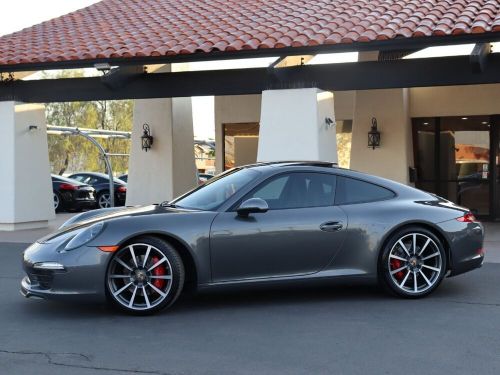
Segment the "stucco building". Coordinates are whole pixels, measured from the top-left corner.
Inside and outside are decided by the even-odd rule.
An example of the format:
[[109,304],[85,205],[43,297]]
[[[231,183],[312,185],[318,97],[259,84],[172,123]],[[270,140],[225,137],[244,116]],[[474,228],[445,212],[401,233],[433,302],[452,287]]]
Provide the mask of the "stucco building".
[[[191,105],[191,96],[215,95],[216,169],[220,172],[229,167],[259,161],[291,159],[329,160],[431,191],[466,206],[483,218],[500,219],[500,55],[496,53],[496,42],[500,40],[500,3],[496,1],[453,1],[441,0],[387,1],[339,0],[203,1],[195,0],[104,1],[70,14],[0,38],[0,148],[1,172],[7,182],[0,187],[0,227],[6,229],[43,225],[52,216],[43,106],[19,103],[129,98],[136,99],[129,171],[128,204],[153,203],[169,199],[196,185]],[[194,71],[192,62],[263,57],[276,57],[266,68]],[[105,72],[102,76],[61,80],[22,80],[27,75],[43,69],[67,69],[93,67]],[[411,58],[414,53],[430,46],[471,45],[466,55]],[[309,64],[315,55],[357,51],[356,61],[316,65]],[[141,149],[142,124],[150,124],[155,146],[147,153]],[[368,136],[375,119],[381,142],[374,147],[368,147]],[[33,183],[39,192],[33,202],[20,199],[32,193]],[[31,170],[29,186],[23,179],[21,171]],[[30,125],[37,125],[38,131],[28,131]]]

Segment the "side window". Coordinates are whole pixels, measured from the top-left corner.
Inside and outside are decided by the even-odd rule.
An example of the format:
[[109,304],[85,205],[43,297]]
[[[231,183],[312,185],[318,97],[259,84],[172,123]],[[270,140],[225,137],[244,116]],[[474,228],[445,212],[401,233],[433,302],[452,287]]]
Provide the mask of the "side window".
[[346,177],[339,177],[337,179],[337,188],[335,204],[340,205],[357,203],[378,201],[392,198],[396,195],[391,191],[385,188],[363,181]]
[[291,173],[272,178],[267,181],[255,191],[246,198],[260,198],[265,200],[268,204],[270,209],[284,209],[329,206],[334,205],[334,200],[336,181],[336,176],[331,174],[315,173]]
[[80,175],[75,175],[71,177],[71,178],[80,182],[82,182],[84,180],[84,176]]

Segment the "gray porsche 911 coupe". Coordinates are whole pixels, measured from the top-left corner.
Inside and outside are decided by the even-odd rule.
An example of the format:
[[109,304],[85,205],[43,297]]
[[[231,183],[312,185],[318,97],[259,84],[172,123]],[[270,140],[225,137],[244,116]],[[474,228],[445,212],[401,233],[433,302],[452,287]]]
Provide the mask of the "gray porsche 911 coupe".
[[27,297],[33,296],[51,299],[106,299],[125,311],[138,314],[151,313],[172,305],[183,289],[189,285],[199,289],[215,286],[328,278],[344,278],[361,277],[377,280],[389,291],[399,296],[412,298],[426,296],[436,289],[446,275],[452,276],[480,267],[483,261],[483,228],[470,211],[431,194],[385,179],[336,167],[333,163],[309,162],[260,163],[229,170],[171,202],[141,207],[105,209],[82,213],[69,220],[57,231],[31,245],[24,253],[24,269],[27,275],[22,281],[21,292]]

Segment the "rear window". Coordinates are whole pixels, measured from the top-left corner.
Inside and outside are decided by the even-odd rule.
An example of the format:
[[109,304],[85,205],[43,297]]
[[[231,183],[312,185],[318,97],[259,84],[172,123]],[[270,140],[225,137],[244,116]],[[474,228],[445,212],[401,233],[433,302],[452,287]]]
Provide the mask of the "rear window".
[[357,203],[379,201],[393,198],[396,195],[390,190],[374,184],[359,180],[341,176],[338,176],[337,181],[337,189],[335,201],[336,205],[352,204]]

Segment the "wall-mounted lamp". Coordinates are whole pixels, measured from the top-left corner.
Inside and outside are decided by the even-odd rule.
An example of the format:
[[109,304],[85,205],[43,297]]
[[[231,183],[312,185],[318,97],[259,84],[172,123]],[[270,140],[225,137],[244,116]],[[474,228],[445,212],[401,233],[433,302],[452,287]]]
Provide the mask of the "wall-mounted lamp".
[[380,147],[381,134],[378,130],[377,125],[377,121],[375,117],[373,117],[372,120],[372,124],[371,129],[368,133],[368,147],[370,147],[374,150],[376,148]]
[[38,130],[38,126],[36,125],[30,125],[29,124],[28,129],[30,132],[32,131],[34,131]]
[[336,125],[336,122],[329,117],[326,117],[325,120],[326,127],[327,129],[331,129],[332,127]]
[[143,135],[141,136],[142,146],[142,150],[144,150],[147,152],[152,147],[153,143],[153,136],[151,136],[150,128],[148,124],[144,124],[143,127]]

